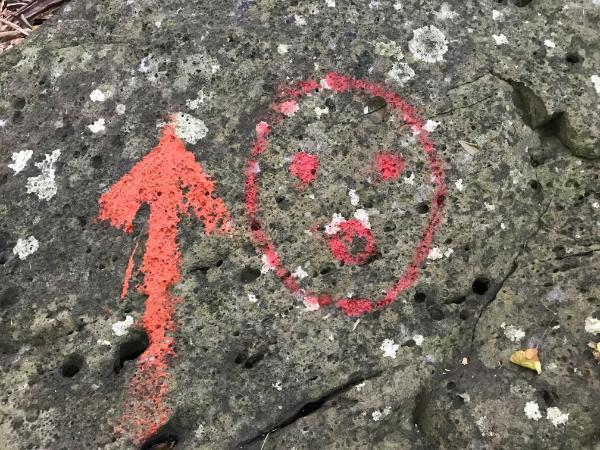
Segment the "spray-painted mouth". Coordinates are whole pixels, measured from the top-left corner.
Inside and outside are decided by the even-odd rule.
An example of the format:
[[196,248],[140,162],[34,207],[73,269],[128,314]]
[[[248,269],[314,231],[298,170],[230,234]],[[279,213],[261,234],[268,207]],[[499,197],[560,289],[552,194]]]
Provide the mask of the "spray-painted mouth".
[[361,219],[362,214],[358,210],[353,219],[345,220],[340,215],[335,216],[331,223],[326,226],[325,233],[329,248],[334,258],[346,265],[359,265],[363,264],[376,253],[376,244],[366,215]]

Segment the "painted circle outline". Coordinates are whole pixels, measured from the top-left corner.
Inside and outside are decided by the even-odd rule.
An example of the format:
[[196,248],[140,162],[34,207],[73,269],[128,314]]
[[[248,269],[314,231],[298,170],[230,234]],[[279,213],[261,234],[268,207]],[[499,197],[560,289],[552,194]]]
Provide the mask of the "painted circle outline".
[[[252,240],[257,250],[263,257],[264,262],[273,269],[284,285],[294,294],[300,297],[310,310],[334,304],[350,317],[355,317],[387,307],[397,299],[400,294],[414,285],[418,278],[421,266],[431,250],[433,238],[442,221],[445,199],[448,191],[442,164],[424,126],[423,120],[417,115],[413,107],[408,104],[395,92],[380,84],[347,76],[330,71],[319,83],[313,78],[277,88],[276,96],[266,117],[256,125],[256,137],[246,165],[245,198],[246,216]],[[425,227],[420,240],[413,249],[411,258],[402,270],[401,274],[387,290],[382,298],[374,300],[367,298],[335,299],[324,293],[315,293],[302,289],[286,267],[281,262],[275,245],[264,230],[265,226],[257,214],[259,207],[259,189],[257,181],[259,177],[258,157],[268,149],[267,137],[270,133],[273,126],[278,124],[295,113],[298,108],[297,100],[310,95],[321,88],[331,90],[337,93],[352,91],[365,92],[371,96],[383,98],[387,104],[404,122],[403,126],[409,125],[425,153],[434,189],[431,199],[431,206]]]

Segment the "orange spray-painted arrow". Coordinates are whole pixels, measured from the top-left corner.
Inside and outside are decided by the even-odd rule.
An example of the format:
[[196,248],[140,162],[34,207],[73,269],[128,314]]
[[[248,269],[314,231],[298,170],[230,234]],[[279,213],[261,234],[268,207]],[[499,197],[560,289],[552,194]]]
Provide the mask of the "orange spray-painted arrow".
[[[115,427],[116,431],[127,435],[137,444],[152,436],[169,418],[172,410],[163,402],[169,387],[168,360],[175,355],[173,333],[176,327],[173,318],[176,304],[181,300],[170,293],[170,288],[180,280],[181,255],[177,243],[178,226],[182,215],[193,215],[204,222],[205,234],[214,231],[229,231],[229,214],[222,200],[213,196],[214,184],[197,161],[192,153],[186,150],[183,142],[175,135],[175,122],[163,127],[160,143],[104,194],[99,199],[99,220],[105,220],[128,233],[133,230],[133,221],[141,205],[146,203],[150,208],[146,245],[141,268],[145,280],[137,289],[147,296],[146,307],[142,319],[142,324],[148,335],[149,345],[145,352],[138,358],[136,370],[130,382],[125,397],[124,410]],[[131,261],[126,275],[131,276]]]

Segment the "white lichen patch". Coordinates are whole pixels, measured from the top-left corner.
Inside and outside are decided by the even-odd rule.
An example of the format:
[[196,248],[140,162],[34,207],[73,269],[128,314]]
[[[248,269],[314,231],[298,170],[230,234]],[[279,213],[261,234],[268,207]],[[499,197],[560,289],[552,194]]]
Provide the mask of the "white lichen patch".
[[495,211],[495,205],[490,203],[484,202],[484,206],[487,211],[491,212]]
[[409,49],[415,58],[415,59],[430,63],[435,63],[444,60],[443,56],[448,50],[447,41],[444,34],[436,27],[432,25],[420,28],[413,31],[413,37],[409,42]]
[[98,118],[94,123],[90,124],[87,126],[90,131],[95,134],[105,131],[105,119],[103,118]]
[[480,432],[483,437],[491,437],[495,434],[492,430],[492,428],[486,416],[481,416],[476,422],[476,424]]
[[267,255],[263,254],[261,258],[262,262],[261,273],[264,274],[268,273],[270,271],[274,270],[274,268],[272,264],[271,264]]
[[530,401],[525,404],[524,410],[526,417],[530,419],[535,421],[539,420],[542,416],[539,407],[538,403],[534,401]]
[[525,332],[521,329],[514,327],[516,326],[510,325],[506,326],[506,324],[502,322],[501,327],[503,330],[505,337],[514,343],[519,343],[525,336]]
[[115,111],[117,115],[121,115],[125,114],[126,110],[126,105],[122,104],[117,104],[115,108]]
[[454,252],[455,251],[451,248],[446,248],[448,249],[444,252],[444,256],[447,258],[449,258]]
[[142,73],[147,73],[150,71],[153,66],[153,59],[152,55],[149,55],[141,59],[139,66],[138,67],[138,71]]
[[500,20],[503,16],[503,13],[496,10],[493,10],[492,13],[492,17],[494,21]]
[[33,177],[28,177],[26,187],[28,193],[33,193],[37,195],[39,199],[48,200],[52,198],[57,192],[57,187],[55,179],[55,164],[59,157],[60,157],[61,151],[57,149],[50,154],[45,154],[45,160],[34,165],[41,171],[40,175]]
[[443,254],[441,250],[437,247],[433,247],[429,252],[427,259],[434,260],[432,261],[438,260],[443,258]]
[[343,214],[336,213],[332,216],[332,220],[325,227],[325,234],[332,235],[334,235],[339,232],[340,228],[338,227],[347,220],[341,215]]
[[456,188],[459,192],[463,192],[465,189],[464,183],[462,179],[459,179],[454,182]]
[[414,334],[412,337],[413,340],[417,346],[421,346],[423,344],[424,340],[424,336],[420,334]]
[[569,413],[565,413],[561,412],[559,408],[555,407],[551,407],[547,409],[547,414],[546,416],[548,420],[550,420],[555,427],[566,424],[569,417]]
[[407,82],[413,78],[414,78],[415,74],[414,70],[406,63],[401,62],[393,64],[392,69],[387,72],[387,78],[392,81],[402,86]]
[[308,273],[306,271],[305,272],[301,266],[298,266],[292,274],[293,277],[298,279],[301,280],[307,277],[308,277]]
[[591,316],[590,316],[585,319],[585,330],[587,333],[596,334],[600,334],[600,320],[595,318]]
[[600,94],[600,76],[596,75],[592,75],[590,78],[592,83],[593,83],[596,93]]
[[289,46],[285,44],[278,44],[277,47],[277,53],[281,55],[283,55],[287,54],[289,50]]
[[379,421],[388,416],[391,412],[391,407],[387,406],[382,410],[376,410],[372,412],[372,417],[373,421]]
[[38,250],[39,246],[39,242],[34,236],[30,236],[24,239],[19,238],[14,248],[13,249],[13,253],[19,257],[19,259],[24,260],[30,255],[34,253]]
[[305,18],[303,16],[299,15],[295,15],[294,17],[294,21],[295,25],[300,26],[306,26],[307,22]]
[[499,34],[501,35],[492,35],[492,37],[494,40],[496,45],[498,46],[509,43],[507,37],[503,34]]
[[434,14],[438,20],[443,20],[452,19],[458,16],[457,12],[452,11],[449,4],[444,2],[440,7],[439,11],[434,12]]
[[254,293],[248,293],[247,295],[249,303],[257,303],[258,301],[258,299]]
[[360,200],[359,196],[358,195],[354,189],[350,189],[348,194],[349,196],[351,205],[356,206],[359,204]]
[[380,348],[383,352],[383,357],[388,357],[394,359],[396,358],[397,352],[399,348],[399,344],[395,344],[393,340],[391,339],[385,339],[381,345]]
[[17,152],[13,152],[11,158],[13,162],[7,166],[12,169],[15,175],[22,171],[26,166],[29,160],[33,156],[33,151],[29,150],[25,150]]
[[548,39],[547,39],[545,40],[544,41],[544,45],[548,48],[552,49],[556,47],[556,44],[552,41]]
[[355,386],[355,388],[357,392],[361,392],[364,387],[365,387],[366,383],[367,382],[363,381]]
[[208,132],[208,128],[203,121],[189,114],[180,112],[175,115],[175,132],[178,137],[191,144],[195,144],[206,136]]
[[400,46],[397,42],[393,41],[389,41],[385,42],[381,41],[382,42],[376,42],[374,50],[375,54],[384,57],[392,58],[398,60],[404,59],[404,55]]
[[97,89],[96,89],[91,92],[89,97],[92,102],[103,102],[106,100],[106,96],[101,90]]
[[334,8],[336,7],[336,1],[334,0],[325,0],[325,3],[327,7]]
[[324,108],[316,107],[314,109],[316,115],[319,120],[323,114],[324,115],[329,114],[329,108],[327,107]]
[[369,216],[366,210],[362,209],[357,209],[354,213],[354,218],[358,220],[365,228],[370,229],[371,225],[369,220]]
[[434,132],[441,122],[439,122],[432,120],[427,120],[424,126],[423,127],[424,130],[428,132]]
[[281,380],[277,380],[276,382],[272,384],[272,387],[277,390],[280,391],[284,390],[283,389],[282,382]]
[[128,329],[133,325],[134,321],[133,317],[129,315],[127,315],[125,319],[126,320],[116,322],[112,324],[111,329],[112,327],[112,332],[117,336],[123,336],[127,334],[128,334]]

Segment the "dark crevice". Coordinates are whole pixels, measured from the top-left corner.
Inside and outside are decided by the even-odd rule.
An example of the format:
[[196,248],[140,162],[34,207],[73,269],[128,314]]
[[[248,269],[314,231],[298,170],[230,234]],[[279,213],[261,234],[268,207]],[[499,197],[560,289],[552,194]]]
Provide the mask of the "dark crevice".
[[567,254],[563,256],[558,256],[554,259],[558,260],[562,260],[570,258],[579,257],[587,257],[592,256],[595,252],[600,251],[600,249],[594,249],[584,252]]
[[144,330],[134,329],[136,330],[130,330],[126,340],[119,345],[118,352],[118,357],[115,361],[113,369],[117,374],[122,370],[126,361],[135,360],[146,350],[149,344],[148,336]]
[[427,422],[428,416],[428,406],[430,401],[429,392],[429,387],[423,386],[419,391],[415,399],[414,406],[411,413],[412,417],[412,422],[422,436],[423,437],[427,438],[428,433],[429,429]]
[[448,89],[448,93],[458,89],[475,83],[481,79],[485,77],[490,75],[489,71],[482,74],[477,76],[473,79],[459,84],[451,87]]
[[498,294],[502,289],[507,280],[515,273],[518,267],[518,261],[522,255],[529,241],[538,234],[542,227],[542,221],[550,206],[550,201],[543,209],[538,218],[536,227],[529,236],[525,239],[516,256],[515,256],[507,273],[500,282],[491,287],[490,296],[488,300],[479,311],[476,316],[476,318],[472,328],[471,336],[470,353],[473,352],[475,337],[478,324],[482,316],[490,305],[494,302]]
[[267,430],[240,443],[237,447],[245,447],[265,438],[269,435],[294,423],[300,419],[316,412],[326,405],[332,399],[346,392],[357,385],[365,381],[380,376],[383,372],[381,370],[364,377],[354,378],[344,384],[329,391],[320,397],[304,404],[298,408],[294,414],[284,419],[278,423],[272,426]]
[[484,102],[488,100],[493,97],[493,94],[490,94],[481,99],[469,104],[459,106],[437,113],[427,119],[431,119],[449,114],[454,112],[460,110],[472,107],[476,105]]
[[570,125],[567,113],[563,111],[559,111],[549,114],[543,99],[524,83],[510,78],[506,78],[490,70],[490,74],[500,80],[510,85],[513,90],[513,102],[515,106],[520,112],[524,123],[539,135],[542,146],[563,148],[573,155],[581,158],[594,159],[592,154],[576,145],[577,138],[573,129]]

